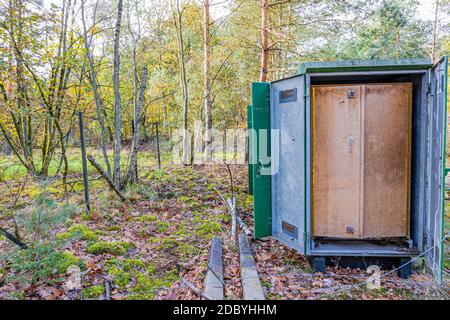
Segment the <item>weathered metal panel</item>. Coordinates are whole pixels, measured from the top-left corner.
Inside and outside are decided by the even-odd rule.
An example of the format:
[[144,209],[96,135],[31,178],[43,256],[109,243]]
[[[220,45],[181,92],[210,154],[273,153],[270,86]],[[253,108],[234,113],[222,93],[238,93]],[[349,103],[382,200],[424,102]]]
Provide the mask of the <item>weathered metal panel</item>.
[[446,57],[431,69],[430,85],[429,126],[428,172],[428,187],[426,233],[426,238],[427,262],[435,277],[438,283],[442,282],[443,244],[443,223],[445,176],[446,138],[446,115],[447,93],[448,58]]
[[309,62],[300,64],[297,69],[297,74],[324,72],[355,71],[382,71],[405,70],[427,69],[431,67],[431,61],[428,59],[389,59],[387,60],[355,60],[341,61]]
[[271,181],[270,168],[271,164],[270,157],[270,84],[257,82],[252,84],[252,114],[253,128],[256,132],[252,137],[252,147],[256,152],[256,164],[252,166],[254,203],[254,236],[256,239],[272,235],[271,195]]
[[272,83],[271,94],[271,126],[273,130],[272,135],[271,145],[273,163],[272,168],[272,194],[273,236],[298,251],[303,252],[304,248],[305,184],[305,128],[304,77],[300,76]]

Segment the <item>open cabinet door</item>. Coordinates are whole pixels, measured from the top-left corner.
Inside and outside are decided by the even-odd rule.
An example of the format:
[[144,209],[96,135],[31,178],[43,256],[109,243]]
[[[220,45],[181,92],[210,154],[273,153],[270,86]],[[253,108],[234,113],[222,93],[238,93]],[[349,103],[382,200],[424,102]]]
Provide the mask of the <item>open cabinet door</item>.
[[258,82],[252,83],[252,107],[251,105],[252,132],[250,132],[251,147],[250,151],[251,155],[250,161],[251,165],[253,185],[254,221],[254,235],[255,239],[271,236],[272,232],[271,199],[271,179],[270,170],[271,166],[270,149],[270,83]]
[[446,110],[447,106],[447,99],[448,57],[444,57],[431,69],[430,76],[429,104],[428,109],[429,115],[428,124],[429,122],[427,173],[428,184],[427,201],[426,230],[425,238],[426,240],[426,246],[425,246],[427,263],[438,283],[442,283],[443,245],[443,227],[445,178],[446,140],[447,114]]
[[273,220],[272,231],[275,238],[300,252],[304,252],[305,192],[305,97],[304,93],[305,85],[305,77],[302,75],[274,82],[271,87],[271,105],[270,116],[272,132],[271,136],[272,172],[272,212]]

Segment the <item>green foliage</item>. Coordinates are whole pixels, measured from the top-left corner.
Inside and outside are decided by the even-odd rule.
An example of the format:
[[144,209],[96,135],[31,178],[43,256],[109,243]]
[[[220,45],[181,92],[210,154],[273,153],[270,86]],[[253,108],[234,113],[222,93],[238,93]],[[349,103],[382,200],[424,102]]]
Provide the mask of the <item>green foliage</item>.
[[105,242],[107,241],[100,241],[92,243],[88,246],[87,251],[89,253],[97,255],[101,254],[122,255],[129,249],[133,246],[131,243],[129,243],[121,241]]
[[9,281],[15,281],[30,285],[43,282],[50,283],[60,280],[56,276],[65,272],[70,265],[84,266],[82,260],[67,252],[63,252],[64,242],[54,238],[52,231],[57,228],[65,222],[67,218],[73,216],[75,210],[74,206],[64,204],[60,206],[56,205],[55,201],[46,194],[42,193],[37,196],[35,200],[35,204],[31,207],[18,213],[17,220],[21,228],[28,236],[27,249],[16,249],[2,256],[2,258],[8,260],[10,269],[14,272],[9,276]]
[[57,226],[62,224],[69,218],[73,217],[78,208],[72,204],[65,203],[61,206],[57,206],[56,202],[46,193],[41,193],[36,196],[34,205],[28,210],[23,210],[17,214],[17,221],[26,234],[31,234],[42,240],[51,238],[51,231]]
[[9,276],[9,280],[18,282],[27,285],[31,285],[42,282],[49,283],[58,282],[60,279],[55,276],[65,273],[70,265],[77,265],[82,268],[84,267],[83,261],[69,253],[56,251],[54,245],[48,243],[46,244],[39,244],[32,248],[28,249],[17,250],[13,252],[8,256],[8,260],[10,263],[10,267],[15,273]]
[[[422,21],[416,18],[418,9],[416,0],[401,0],[397,1],[381,0],[369,3],[365,2],[355,1],[352,7],[346,9],[350,12],[355,11],[357,19],[350,21],[351,26],[344,23],[339,25],[331,26],[326,34],[324,44],[312,50],[320,60],[339,60],[403,58],[429,57],[429,51],[427,47],[432,31],[431,23]],[[360,9],[364,5],[364,12]]]

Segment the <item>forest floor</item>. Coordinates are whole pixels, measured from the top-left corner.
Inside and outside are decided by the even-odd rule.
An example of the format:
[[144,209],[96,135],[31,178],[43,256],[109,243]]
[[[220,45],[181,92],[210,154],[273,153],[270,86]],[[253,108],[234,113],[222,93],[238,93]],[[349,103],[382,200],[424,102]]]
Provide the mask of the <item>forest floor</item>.
[[[225,299],[242,299],[238,249],[231,238],[231,218],[218,193],[227,198],[231,197],[229,172],[225,166],[171,166],[168,156],[164,158],[162,170],[157,170],[151,149],[140,156],[140,183],[124,191],[129,201],[123,203],[91,169],[90,189],[92,212],[86,215],[79,172],[81,166],[74,155],[69,180],[75,181],[66,193],[62,189],[60,176],[39,182],[29,179],[19,170],[11,171],[10,166],[3,165],[3,174],[9,176],[0,183],[0,226],[12,232],[18,225],[18,232],[25,243],[32,241],[36,233],[30,233],[22,217],[32,217],[43,196],[56,207],[69,204],[73,207],[68,219],[49,230],[43,244],[55,241],[67,260],[48,272],[39,273],[35,266],[44,269],[52,265],[35,264],[40,254],[20,260],[16,254],[20,249],[4,237],[0,237],[0,299],[104,299],[109,286],[110,299],[200,299],[198,295],[181,283],[180,278],[186,278],[202,291],[211,239],[214,235],[223,239],[225,292]],[[448,297],[448,283],[438,289],[419,265],[409,280],[401,280],[395,273],[381,279],[381,289],[370,290],[364,285],[368,275],[365,270],[336,268],[327,268],[325,273],[313,273],[306,258],[275,240],[250,241],[263,287],[268,299],[419,299]],[[242,217],[252,230],[252,197],[247,195],[247,166],[231,166],[235,195]],[[70,290],[67,285],[67,267],[74,264],[81,266],[82,276],[82,292]],[[449,265],[446,259],[446,282],[448,277]]]

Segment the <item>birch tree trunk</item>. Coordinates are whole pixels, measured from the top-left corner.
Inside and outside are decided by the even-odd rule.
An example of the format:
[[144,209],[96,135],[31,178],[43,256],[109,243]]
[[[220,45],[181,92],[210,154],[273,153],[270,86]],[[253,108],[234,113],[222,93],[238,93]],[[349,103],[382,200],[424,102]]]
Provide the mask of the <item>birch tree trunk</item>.
[[89,81],[91,85],[94,96],[96,107],[97,119],[99,123],[101,132],[101,145],[103,157],[107,168],[106,172],[110,178],[111,176],[111,168],[107,153],[106,144],[106,131],[105,127],[104,114],[103,103],[100,97],[98,90],[98,86],[96,73],[88,39],[86,23],[85,16],[85,1],[83,0],[81,2],[81,17],[83,29],[83,33],[85,48],[85,53],[88,61]]
[[135,112],[134,117],[134,133],[132,143],[131,151],[130,164],[128,169],[127,176],[124,180],[125,181],[129,179],[132,183],[137,182],[138,178],[136,173],[137,171],[137,155],[139,146],[140,138],[140,128],[142,117],[142,113],[144,102],[145,93],[147,78],[148,71],[146,66],[144,66],[142,72],[141,84],[140,88],[139,99]]
[[190,153],[190,145],[188,131],[188,109],[189,105],[188,94],[188,89],[186,77],[185,64],[184,48],[182,26],[182,17],[181,0],[177,0],[176,4],[177,4],[176,12],[177,14],[177,30],[178,34],[179,56],[181,72],[181,80],[183,95],[183,126],[184,130],[183,137],[183,164],[189,164],[191,160]]
[[211,158],[211,154],[210,149],[212,141],[211,140],[212,119],[211,102],[211,70],[210,66],[211,60],[210,32],[209,29],[210,19],[209,12],[210,4],[209,0],[204,0],[204,66],[204,98],[205,122],[205,161],[208,162]]
[[122,119],[121,107],[120,86],[120,80],[119,76],[120,72],[120,56],[119,49],[120,35],[121,21],[123,9],[123,0],[119,0],[118,5],[117,14],[117,18],[114,35],[114,46],[113,69],[114,104],[114,163],[113,180],[117,188],[120,188],[121,184],[120,177],[121,141]]
[[269,20],[269,0],[261,0],[261,11],[262,15],[261,26],[261,61],[260,82],[267,82],[268,65],[269,53],[268,36]]

